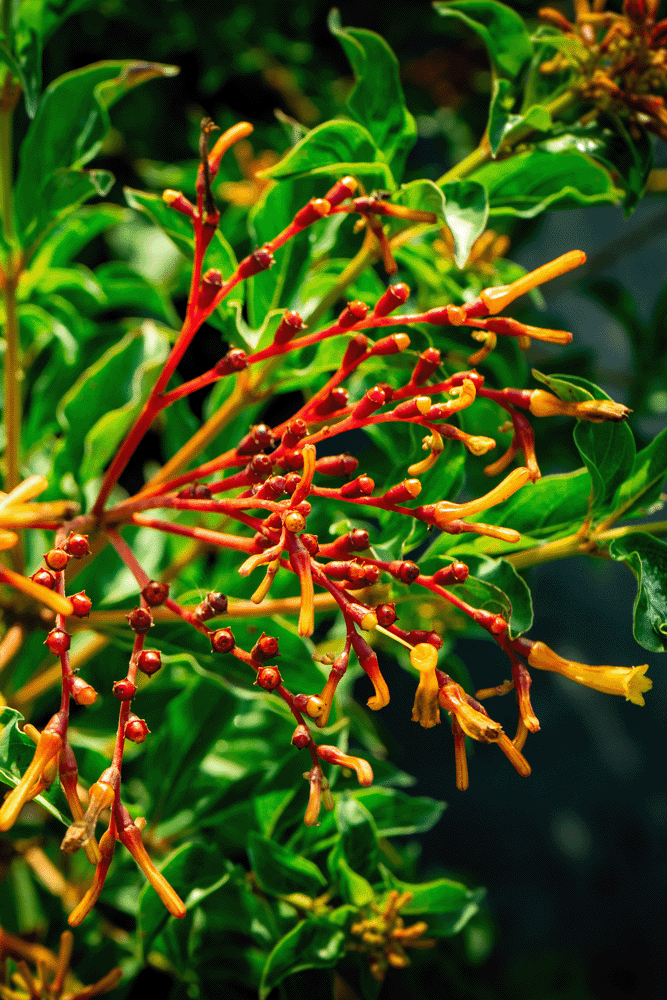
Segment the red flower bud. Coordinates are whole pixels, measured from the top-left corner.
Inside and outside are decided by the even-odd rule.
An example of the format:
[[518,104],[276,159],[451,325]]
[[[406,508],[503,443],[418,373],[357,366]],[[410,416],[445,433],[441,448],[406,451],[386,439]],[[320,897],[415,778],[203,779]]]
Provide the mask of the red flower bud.
[[68,563],[70,555],[62,549],[52,549],[44,555],[44,559],[48,567],[52,570],[56,572],[64,570]]
[[212,498],[212,494],[207,485],[195,482],[191,485],[186,487],[177,494],[178,499],[189,499],[206,500]]
[[394,504],[400,503],[414,499],[421,493],[422,486],[419,479],[406,479],[392,487],[383,495],[382,499]]
[[40,569],[33,574],[30,578],[32,581],[50,590],[54,588],[56,581],[54,576],[47,569]]
[[204,310],[208,308],[222,286],[223,282],[223,277],[220,270],[211,268],[207,270],[203,276],[197,299],[197,309]]
[[297,332],[307,329],[300,314],[296,311],[286,310],[283,316],[274,336],[274,344],[283,344],[289,342]]
[[287,513],[284,518],[284,524],[286,529],[290,532],[295,534],[304,530],[306,525],[305,517],[297,510],[292,510]]
[[216,363],[215,370],[218,375],[224,376],[238,372],[246,368],[248,364],[245,352],[241,349],[237,348],[233,348],[228,351],[226,355]]
[[71,531],[65,544],[65,549],[70,555],[78,559],[90,553],[88,541],[88,536]]
[[349,328],[366,318],[369,308],[367,304],[359,300],[355,300],[348,303],[346,307],[341,313],[338,318],[337,324],[340,328],[345,329]]
[[270,477],[258,486],[253,486],[253,496],[261,499],[276,500],[285,493],[285,477],[280,475]]
[[349,393],[344,387],[340,386],[333,389],[315,408],[315,414],[324,416],[334,413],[346,407],[349,399]]
[[443,645],[443,639],[437,633],[426,630],[412,630],[406,634],[406,640],[413,645],[418,645],[422,643],[427,643],[439,650]]
[[404,333],[395,333],[376,341],[371,348],[371,355],[376,356],[387,356],[405,351],[410,344],[410,339],[408,335]]
[[229,628],[223,628],[213,632],[210,636],[210,640],[214,651],[220,653],[228,653],[235,647],[235,639],[233,634]]
[[149,606],[158,606],[163,604],[167,598],[169,593],[169,585],[152,579],[143,589],[141,595]]
[[349,476],[357,470],[358,466],[358,460],[353,456],[349,454],[326,456],[316,461],[315,470],[323,475],[335,477]]
[[81,618],[88,616],[92,608],[92,603],[89,597],[87,597],[84,590],[69,597],[70,603],[72,604],[74,615]]
[[63,630],[58,628],[54,628],[48,634],[44,644],[46,644],[50,652],[54,655],[59,655],[63,654],[69,650],[71,643],[71,636]]
[[295,491],[301,481],[301,477],[295,472],[290,472],[285,477],[285,492],[291,496]]
[[146,675],[150,676],[160,670],[162,665],[161,654],[158,650],[145,650],[140,651],[137,660],[137,665],[139,670]]
[[388,287],[376,304],[374,311],[374,316],[381,317],[388,315],[401,305],[406,302],[410,294],[410,290],[407,284],[400,282]]
[[262,633],[262,635],[252,649],[251,654],[252,657],[261,661],[274,658],[279,655],[279,644],[277,638]]
[[126,678],[116,681],[113,686],[113,693],[116,698],[121,701],[129,701],[133,699],[136,694],[137,689],[135,684],[126,677]]
[[375,386],[366,392],[364,396],[356,405],[352,411],[351,417],[356,420],[362,420],[380,408],[386,401],[386,397],[382,388]]
[[127,739],[131,741],[139,744],[144,742],[146,738],[150,733],[145,720],[141,719],[133,713],[130,713],[125,728],[124,734]]
[[255,454],[244,470],[251,482],[258,482],[264,480],[271,473],[273,465],[269,456],[262,454]]
[[310,733],[307,726],[302,723],[295,728],[291,743],[300,749],[302,749],[309,745],[311,741]]
[[318,537],[313,534],[303,532],[300,537],[302,543],[304,547],[311,556],[313,556],[317,554],[319,550],[319,546]]
[[304,420],[300,418],[295,418],[289,422],[282,438],[282,445],[289,450],[295,448],[298,443],[307,433],[307,426]]
[[388,568],[390,573],[401,582],[408,585],[414,582],[420,574],[419,566],[415,563],[409,560],[403,561],[395,560],[390,563]]
[[347,483],[340,487],[340,496],[351,499],[370,495],[375,487],[375,483],[369,476],[362,474],[355,479]]
[[374,609],[378,622],[379,626],[387,627],[395,623],[397,619],[395,604],[386,603],[378,606]]
[[137,606],[133,611],[129,613],[126,617],[130,626],[135,633],[139,635],[143,635],[147,633],[152,626],[153,622],[151,613],[147,610]]
[[455,583],[461,583],[465,581],[469,574],[469,569],[463,562],[455,561],[449,566],[439,569],[433,576],[433,582],[442,586]]
[[414,369],[411,381],[414,385],[419,385],[425,382],[437,369],[440,365],[441,361],[440,351],[430,346],[420,354],[419,359]]
[[336,182],[330,190],[325,194],[325,198],[333,208],[353,195],[356,191],[358,186],[356,179],[350,176],[345,176]]
[[345,369],[352,366],[357,361],[367,352],[370,341],[365,335],[358,333],[350,340],[347,347],[340,368]]
[[256,683],[265,690],[272,691],[276,689],[282,682],[281,674],[276,667],[272,666],[261,667],[258,671]]
[[297,212],[292,223],[301,229],[306,227],[318,221],[327,216],[331,208],[331,203],[326,199],[321,198],[317,199],[313,199],[305,206]]
[[239,263],[238,270],[239,277],[244,280],[270,268],[274,262],[274,257],[270,250],[266,247],[260,247]]

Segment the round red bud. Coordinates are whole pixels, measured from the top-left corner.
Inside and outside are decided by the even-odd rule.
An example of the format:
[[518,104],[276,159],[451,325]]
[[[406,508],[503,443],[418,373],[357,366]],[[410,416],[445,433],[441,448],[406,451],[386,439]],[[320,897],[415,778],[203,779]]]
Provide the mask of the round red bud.
[[139,670],[146,675],[150,676],[160,670],[162,665],[161,654],[159,650],[149,650],[145,649],[140,652],[137,659],[137,665]]
[[90,599],[85,593],[85,591],[81,591],[69,597],[70,602],[72,605],[74,615],[81,618],[86,617],[89,615],[92,608],[92,603]]
[[301,724],[296,727],[291,741],[297,748],[302,749],[309,745],[311,740],[310,733],[306,725]]
[[55,578],[47,569],[40,569],[31,576],[32,581],[50,590],[54,589],[55,583]]
[[126,724],[124,733],[126,738],[135,743],[143,743],[150,732],[145,721],[131,713]]
[[152,579],[143,589],[141,595],[149,606],[157,606],[162,605],[167,598],[169,593],[169,585]]
[[229,628],[223,628],[217,630],[210,635],[211,644],[214,651],[220,653],[228,653],[235,647],[235,639],[233,634]]
[[126,617],[130,626],[135,633],[141,635],[147,633],[153,624],[152,615],[148,610],[137,606],[133,611],[129,613]]
[[126,677],[114,683],[112,691],[115,697],[121,701],[129,701],[136,695],[137,689],[135,684],[133,683]]
[[54,628],[48,634],[45,642],[50,652],[54,655],[60,655],[69,650],[71,643],[71,636],[62,629]]
[[89,554],[90,550],[88,542],[88,536],[80,533],[70,532],[69,536],[65,544],[67,552],[74,557],[78,559]]
[[64,570],[68,563],[70,557],[69,554],[62,549],[52,549],[44,555],[44,559],[49,569],[58,572]]
[[226,596],[219,592],[209,592],[206,597],[206,602],[214,613],[216,615],[220,615],[226,613],[228,608],[228,600]]
[[374,609],[379,625],[386,627],[392,625],[397,619],[396,611],[394,604],[385,603],[378,606]]
[[318,535],[308,533],[304,533],[300,536],[302,543],[310,555],[316,555],[319,549]]
[[279,655],[279,643],[277,638],[263,633],[251,651],[251,655],[256,659],[261,661],[273,658]]
[[282,678],[278,669],[273,666],[262,667],[258,670],[256,683],[265,690],[272,691],[282,683]]

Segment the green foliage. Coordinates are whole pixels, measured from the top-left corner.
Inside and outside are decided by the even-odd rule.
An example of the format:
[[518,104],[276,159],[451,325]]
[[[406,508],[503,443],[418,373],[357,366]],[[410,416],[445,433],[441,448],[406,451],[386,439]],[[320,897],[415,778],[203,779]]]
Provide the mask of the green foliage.
[[[1,149],[0,321],[5,329],[4,493],[32,474],[49,482],[40,500],[76,502],[90,531],[94,556],[72,561],[66,590],[83,589],[94,603],[89,626],[74,621],[72,655],[101,697],[73,711],[70,741],[85,788],[109,765],[120,707],[111,682],[125,676],[134,641],[124,618],[139,599],[136,566],[113,535],[118,531],[148,578],[169,580],[178,618],[168,604],[146,642],[159,648],[164,666],[152,679],[140,675],[134,705],[154,730],[145,743],[126,745],[121,794],[132,818],[147,817],[145,845],[184,905],[185,916],[171,915],[120,844],[96,912],[79,932],[91,975],[104,947],[125,970],[120,994],[148,963],[171,973],[172,996],[284,997],[292,975],[318,969],[328,991],[334,971],[370,1000],[389,965],[408,964],[396,930],[424,920],[444,968],[452,954],[442,942],[483,916],[483,891],[443,875],[444,867],[425,882],[412,841],[439,822],[445,803],[401,789],[412,779],[389,763],[383,726],[355,702],[353,660],[321,729],[293,695],[320,696],[334,656],[340,655],[351,620],[330,599],[318,616],[313,637],[299,635],[295,613],[302,592],[293,574],[278,572],[270,593],[272,614],[252,602],[260,572],[240,577],[258,524],[228,513],[178,508],[180,481],[168,489],[170,503],[157,513],[174,532],[153,530],[140,504],[105,521],[96,505],[110,463],[127,442],[159,442],[110,486],[111,505],[132,497],[166,463],[165,480],[203,464],[209,481],[241,473],[252,451],[207,468],[247,435],[250,426],[282,423],[332,381],[343,359],[340,337],[273,350],[284,310],[298,310],[307,327],[300,336],[334,326],[346,303],[359,299],[373,307],[388,285],[370,229],[364,243],[349,214],[334,212],[275,248],[273,266],[239,283],[207,319],[215,358],[203,363],[196,343],[195,375],[184,363],[157,385],[178,339],[192,267],[215,268],[229,281],[250,250],[269,244],[310,200],[350,174],[387,214],[356,213],[377,222],[411,298],[395,313],[400,323],[382,330],[367,326],[371,340],[408,330],[410,349],[370,356],[349,377],[350,411],[310,420],[318,457],[350,449],[374,484],[372,499],[340,493],[340,479],[317,479],[307,528],[322,546],[355,529],[368,530],[371,546],[365,557],[385,573],[377,591],[341,588],[370,606],[396,601],[402,628],[447,633],[438,669],[463,677],[450,650],[456,635],[480,637],[485,612],[517,643],[533,626],[533,600],[522,571],[532,565],[589,551],[625,563],[637,580],[633,634],[652,653],[667,650],[667,548],[664,522],[638,522],[661,509],[667,472],[667,429],[637,446],[631,423],[577,420],[571,441],[576,466],[563,472],[554,452],[536,450],[545,474],[490,508],[460,515],[480,531],[448,531],[448,522],[375,503],[430,451],[421,439],[433,430],[414,417],[393,423],[359,421],[339,443],[334,426],[381,383],[396,392],[407,387],[421,353],[442,352],[422,390],[469,368],[471,326],[431,322],[427,310],[478,303],[482,289],[508,284],[523,270],[488,247],[488,219],[510,234],[515,223],[555,209],[620,203],[628,213],[643,196],[653,153],[644,126],[608,108],[597,116],[566,80],[538,74],[543,54],[554,52],[553,36],[532,36],[520,14],[494,0],[456,0],[434,5],[447,31],[482,40],[491,69],[487,135],[461,162],[419,177],[416,120],[406,104],[397,57],[379,34],[343,25],[335,10],[328,26],[350,64],[353,80],[332,119],[309,128],[292,124],[274,165],[245,180],[256,185],[251,204],[228,204],[202,261],[197,230],[157,192],[125,187],[126,207],[98,199],[118,196],[110,170],[86,166],[108,148],[115,107],[138,84],[167,87],[177,67],[146,61],[111,59],[63,73],[41,92],[42,45],[59,24],[89,3],[32,0],[4,6],[0,67],[30,116],[12,176],[11,144]],[[13,788],[27,771],[35,746],[20,727],[26,718],[43,727],[55,711],[53,657],[46,656],[38,603],[3,574],[3,634],[20,625],[22,648],[14,657],[0,640],[3,698],[0,711],[0,778]],[[53,856],[69,819],[67,803],[57,781],[20,815],[9,878],[0,883],[3,928],[56,942],[65,915],[20,852],[37,836]],[[494,452],[467,456],[455,433],[407,506],[465,503],[493,488],[482,467],[498,458],[512,439],[503,424],[509,414],[480,390],[474,406],[451,418],[458,433],[495,438]],[[631,401],[639,418],[664,389],[666,292],[648,321],[627,291],[598,279],[587,288],[628,331],[639,376]],[[54,526],[72,522],[74,508],[31,521],[22,549],[7,539],[7,563],[28,577],[54,543]],[[477,366],[489,389],[537,387],[516,344],[505,337]],[[202,409],[183,394],[169,409],[154,403],[219,362],[230,344],[250,354],[268,352],[236,379],[214,371]],[[208,626],[193,629],[194,609],[213,591],[230,595],[229,619],[212,621],[212,629],[231,626],[237,649],[246,655],[219,657],[212,650]],[[282,681],[292,702],[249,682],[259,664],[248,651],[264,632],[279,641]],[[565,405],[611,398],[591,381],[574,374],[532,374]],[[469,574],[447,584],[448,604],[435,587],[425,590],[401,581],[392,560],[414,559],[428,578],[462,560]],[[317,740],[344,757],[323,776],[325,758],[290,746],[296,720],[306,717]],[[192,162],[142,166],[161,182],[169,176],[194,199],[196,169]],[[79,900],[92,880],[81,853],[68,863],[66,880]],[[317,825],[301,823],[308,802],[306,779],[319,788],[325,806]],[[350,763],[358,753],[375,767],[375,785],[359,787]],[[211,193],[222,207],[222,184],[240,180],[228,153]],[[3,137],[12,128],[11,100],[0,107]],[[384,636],[364,629],[364,637],[389,657]],[[27,521],[0,524],[0,544]],[[196,533],[204,527],[228,539],[217,546]],[[261,481],[238,482],[234,498]],[[442,730],[449,730],[447,703],[441,701]]]

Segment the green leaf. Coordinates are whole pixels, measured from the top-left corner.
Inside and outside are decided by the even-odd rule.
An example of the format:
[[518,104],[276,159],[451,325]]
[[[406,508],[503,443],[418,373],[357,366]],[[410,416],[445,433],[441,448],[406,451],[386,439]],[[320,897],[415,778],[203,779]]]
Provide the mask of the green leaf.
[[[56,463],[56,470],[60,476],[74,469],[78,470],[80,484],[84,483],[98,474],[112,455],[145,401],[169,352],[169,342],[164,330],[151,321],[145,321],[139,329],[128,334],[84,372],[60,403],[57,412],[59,423],[68,433],[61,446]],[[122,405],[113,407],[124,399]]]
[[660,501],[662,487],[667,477],[667,428],[664,428],[651,443],[637,454],[627,479],[618,487],[612,506],[615,511],[622,509],[622,517],[639,517],[662,505]]
[[83,206],[68,216],[66,220],[53,228],[41,243],[39,250],[32,260],[30,267],[30,272],[45,273],[48,267],[68,265],[91,240],[112,226],[128,220],[130,216],[129,210],[113,204],[99,204],[91,206]]
[[396,179],[400,180],[404,172],[406,158],[416,139],[416,126],[412,116],[405,106],[405,101],[400,81],[398,61],[386,42],[378,35],[368,30],[342,27],[338,10],[332,9],[328,21],[329,29],[339,40],[353,69],[355,80],[355,86],[347,102],[347,107],[351,116],[367,129]]
[[345,902],[358,907],[363,907],[373,902],[375,895],[373,888],[367,880],[352,870],[352,869],[342,856],[338,861],[338,874],[341,894]]
[[402,835],[412,835],[430,830],[439,820],[446,806],[444,802],[440,802],[427,797],[412,796],[398,789],[375,786],[370,788],[357,790],[354,794],[358,802],[362,803],[372,816],[377,830],[377,835],[381,837],[392,837]]
[[495,78],[493,84],[493,89],[488,128],[489,143],[494,159],[497,154],[502,143],[520,126],[527,126],[532,130],[547,132],[551,129],[552,121],[551,116],[547,108],[541,105],[535,105],[520,113],[512,113],[517,94],[517,90],[508,79]]
[[303,893],[312,897],[319,895],[327,883],[319,869],[313,862],[294,853],[288,849],[251,831],[249,835],[247,849],[251,867],[263,889],[276,895],[286,895],[296,892]]
[[356,797],[346,794],[337,801],[334,814],[337,827],[340,833],[340,838],[328,859],[328,866],[332,876],[336,876],[339,861],[342,857],[354,871],[368,877],[372,876],[377,868],[378,849],[376,824],[370,811]]
[[[65,74],[57,79],[47,88],[21,147],[19,171],[16,188],[17,225],[25,245],[37,236],[37,222],[43,225],[46,218],[66,208],[67,191],[71,194],[73,204],[93,194],[94,190],[84,193],[81,167],[96,155],[110,126],[108,108],[134,86],[156,77],[171,76],[178,72],[178,68],[159,64],[123,60],[102,62]],[[71,181],[66,178],[70,168],[74,171]],[[51,198],[57,202],[57,210],[51,208]]]
[[[599,509],[625,481],[632,470],[636,452],[634,437],[627,423],[606,422],[597,424],[584,420],[578,420],[573,436],[580,454],[591,475],[592,490],[591,511]],[[611,399],[608,395],[591,381],[575,376],[561,375],[545,376],[533,369],[533,375],[560,398],[566,401],[579,401],[587,399]]]
[[493,0],[455,0],[455,2],[444,2],[438,0],[433,4],[436,10],[441,16],[457,18],[474,31],[481,38],[488,52],[495,75],[509,79],[517,79],[532,56],[533,49],[531,40],[521,16],[508,7]]
[[633,633],[636,641],[646,649],[655,652],[667,652],[667,543],[644,532],[633,532],[620,538],[614,539],[610,545],[609,552],[614,559],[626,562],[637,579],[638,588],[633,610],[634,618]]
[[[186,843],[170,854],[158,868],[186,905],[186,917],[184,923],[171,917],[159,897],[150,885],[146,884],[141,891],[138,916],[140,932],[139,936],[144,956],[150,952],[155,938],[169,920],[177,927],[179,936],[191,929],[187,915],[208,896],[222,887],[230,878],[229,873],[220,874],[220,855],[214,847],[198,843]],[[213,882],[211,873],[216,873]]]
[[490,214],[498,216],[507,215],[532,218],[549,208],[565,208],[577,205],[614,204],[618,199],[618,193],[607,171],[583,154],[576,151],[566,151],[556,155],[541,149],[534,149],[483,166],[475,172],[474,179],[487,188],[490,204]]
[[266,1000],[271,990],[287,976],[309,968],[330,968],[336,965],[345,951],[345,934],[338,925],[324,918],[303,920],[281,939],[268,956],[263,972],[259,993],[260,1000]]
[[398,879],[382,865],[382,873],[386,887],[403,893],[408,892],[412,894],[412,900],[401,908],[401,915],[429,915],[427,936],[450,936],[458,933],[479,909],[479,903],[483,897],[485,890],[470,890],[463,884],[444,878],[420,884],[411,884]]
[[509,615],[508,619],[510,636],[513,639],[530,629],[533,621],[533,610],[530,590],[525,582],[510,563],[502,559],[493,559],[483,556],[466,556],[465,561],[469,568],[470,574],[478,580],[492,585],[504,594],[509,605]]
[[455,181],[438,187],[433,181],[422,179],[404,185],[392,195],[391,201],[412,208],[434,212],[445,221],[452,234],[454,240],[456,265],[461,268],[465,265],[473,243],[485,229],[489,210],[486,189],[475,181]]
[[354,121],[337,119],[325,123],[313,129],[272,167],[262,172],[259,176],[274,179],[293,177],[324,170],[334,176],[343,176],[348,173],[355,173],[355,164],[360,163],[372,163],[379,158],[379,152],[368,129]]

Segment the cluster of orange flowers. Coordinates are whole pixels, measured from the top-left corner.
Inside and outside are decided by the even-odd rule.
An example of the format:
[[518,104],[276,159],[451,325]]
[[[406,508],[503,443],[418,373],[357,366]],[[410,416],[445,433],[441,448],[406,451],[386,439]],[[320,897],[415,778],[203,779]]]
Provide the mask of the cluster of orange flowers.
[[628,115],[631,123],[635,121],[667,141],[667,110],[664,96],[667,89],[667,19],[656,21],[660,0],[624,0],[621,14],[605,10],[605,0],[574,0],[575,19],[572,23],[560,11],[547,7],[538,12],[542,19],[563,31],[569,42],[567,46],[559,48],[555,56],[540,67],[543,74],[556,73],[574,67],[577,77],[574,87],[581,98],[604,110],[614,110]]

